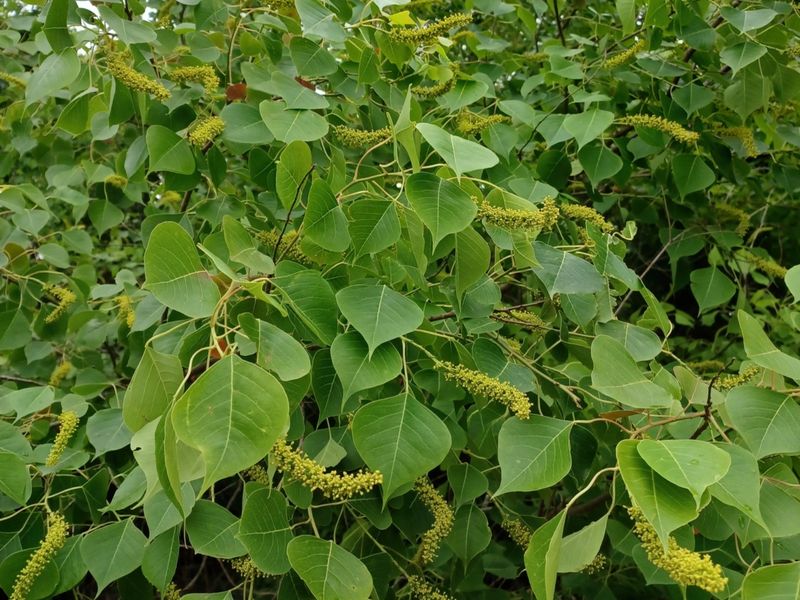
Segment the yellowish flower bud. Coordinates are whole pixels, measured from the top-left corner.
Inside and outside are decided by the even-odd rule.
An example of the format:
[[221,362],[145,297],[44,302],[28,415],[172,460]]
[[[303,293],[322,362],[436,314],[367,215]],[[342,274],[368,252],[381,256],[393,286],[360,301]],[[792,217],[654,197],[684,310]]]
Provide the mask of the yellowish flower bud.
[[271,487],[272,482],[266,469],[262,466],[257,464],[252,466],[245,470],[245,476],[250,480],[261,484],[267,487]]
[[750,215],[744,211],[728,204],[714,204],[713,207],[714,212],[720,217],[738,221],[735,231],[738,235],[743,236],[746,234],[750,227]]
[[744,150],[745,156],[752,158],[759,155],[754,135],[751,129],[746,127],[731,127],[720,129],[717,133],[721,136],[734,138],[740,142]]
[[542,62],[548,60],[550,56],[545,52],[529,51],[522,54],[522,55],[526,62]]
[[436,558],[441,543],[449,534],[452,529],[454,520],[454,513],[446,501],[435,489],[427,478],[423,477],[416,481],[415,488],[421,501],[431,513],[434,519],[432,527],[423,534],[419,550],[419,555],[423,564],[431,563]]
[[170,582],[161,594],[161,600],[180,600],[182,595],[180,589],[174,582]]
[[16,76],[9,73],[0,71],[0,80],[4,81],[10,84],[25,88],[27,83],[22,79]]
[[670,577],[679,584],[685,586],[693,585],[711,593],[722,592],[727,585],[728,580],[723,574],[721,567],[713,562],[708,554],[702,554],[694,552],[680,546],[675,538],[670,536],[668,540],[668,547],[666,552],[654,528],[648,523],[640,509],[636,507],[630,507],[627,511],[634,521],[633,531],[640,540],[650,562],[667,573]]
[[339,473],[335,470],[329,471],[309,457],[306,453],[301,450],[292,448],[284,439],[280,439],[274,445],[271,452],[271,459],[276,469],[283,472],[285,476],[298,481],[303,485],[311,489],[321,491],[325,496],[334,500],[344,500],[364,494],[384,481],[381,472],[360,471],[356,473]]
[[247,579],[266,578],[270,576],[258,568],[249,556],[243,556],[232,559],[229,562],[231,566],[242,578]]
[[715,372],[719,372],[725,369],[725,363],[718,360],[704,360],[700,361],[687,362],[686,365],[690,368],[700,373]]
[[44,292],[58,301],[56,307],[49,313],[45,319],[45,323],[49,324],[55,322],[65,311],[69,307],[76,301],[77,297],[74,292],[67,288],[51,285],[44,287]]
[[591,207],[573,204],[565,204],[560,207],[560,211],[561,215],[569,219],[591,223],[598,227],[602,232],[609,233],[615,230],[614,224],[609,223],[601,214]]
[[506,405],[520,419],[528,419],[531,411],[530,402],[527,395],[512,385],[489,376],[481,372],[448,362],[437,362],[435,368],[444,374],[445,379],[452,381],[472,394],[485,397],[493,401],[497,401]]
[[451,90],[454,86],[457,78],[454,76],[447,80],[439,83],[428,86],[421,86],[419,85],[411,87],[411,92],[416,95],[425,98],[431,99],[445,94]]
[[440,37],[446,36],[450,30],[468,25],[472,22],[472,15],[465,13],[455,13],[433,21],[421,27],[410,28],[406,27],[394,27],[390,29],[389,34],[391,38],[397,41],[409,43],[419,46],[435,42]]
[[176,207],[179,206],[182,200],[182,197],[179,193],[172,190],[168,190],[160,196],[160,203],[164,205]]
[[[299,246],[298,233],[294,230],[286,231],[280,241],[276,257],[283,257],[287,259],[298,263],[307,265],[311,263],[310,258],[303,253]],[[280,230],[270,230],[257,232],[258,239],[273,253],[280,236]]]
[[436,588],[422,577],[414,575],[408,577],[408,586],[411,597],[420,600],[454,600],[452,596],[447,595]]
[[114,298],[118,309],[118,316],[129,328],[133,327],[135,320],[135,312],[133,308],[130,296],[124,294]]
[[341,142],[347,147],[356,148],[370,147],[384,141],[392,136],[392,131],[391,127],[385,127],[374,130],[370,130],[356,129],[341,125],[337,125],[332,128],[334,133]]
[[141,91],[151,94],[158,99],[163,101],[171,97],[171,93],[162,84],[130,67],[126,62],[125,55],[121,53],[112,52],[107,55],[106,64],[108,70],[114,78],[132,90]]
[[617,121],[622,124],[647,127],[661,131],[669,135],[680,142],[687,143],[693,143],[699,140],[699,133],[688,130],[678,123],[660,116],[648,115],[634,115],[623,117]]
[[559,209],[551,198],[546,198],[538,210],[526,210],[506,208],[495,206],[483,200],[478,207],[477,218],[481,219],[490,224],[506,229],[541,230],[550,230],[557,223],[559,215]]
[[520,519],[516,518],[515,519],[505,520],[501,523],[501,527],[505,530],[513,541],[524,550],[527,550],[532,533],[531,529]]
[[59,415],[58,421],[59,425],[59,429],[49,453],[44,464],[48,467],[53,467],[58,463],[62,456],[79,425],[79,418],[75,412],[71,411],[65,411]]
[[630,61],[641,51],[646,47],[646,41],[642,39],[637,41],[634,45],[627,49],[617,53],[607,58],[602,64],[602,68],[609,70],[616,68]]
[[71,371],[73,366],[71,362],[64,360],[59,363],[54,369],[49,378],[49,386],[58,387]]
[[202,84],[207,94],[212,94],[219,88],[220,82],[215,70],[212,66],[201,66],[179,67],[171,71],[170,76],[172,80],[182,83],[189,82],[196,82]]
[[582,569],[583,573],[590,575],[596,574],[606,569],[608,562],[607,557],[602,553],[598,553],[592,561]]
[[202,147],[213,140],[224,131],[225,125],[223,119],[217,116],[213,116],[201,120],[195,124],[188,136],[189,141],[194,145],[198,147]]
[[734,375],[727,375],[718,379],[714,386],[721,391],[726,391],[747,383],[760,373],[760,367],[752,366],[744,369],[741,373]]
[[127,178],[116,174],[112,174],[105,178],[104,182],[107,184],[117,188],[122,189],[126,187],[128,182]]
[[41,575],[45,568],[59,550],[65,545],[69,532],[69,527],[63,516],[58,513],[48,513],[48,531],[37,549],[29,558],[22,570],[17,574],[9,600],[27,600],[30,592],[35,582]]
[[766,274],[778,278],[784,278],[788,270],[786,268],[771,260],[757,255],[747,250],[741,250],[739,254],[748,262],[753,266]]
[[496,311],[492,314],[492,318],[501,322],[517,325],[530,329],[540,329],[545,328],[549,325],[533,312],[526,310],[512,310],[508,311]]
[[457,118],[457,129],[462,133],[468,135],[474,135],[486,128],[496,124],[510,122],[510,118],[504,115],[492,115],[484,116],[467,111],[462,111]]

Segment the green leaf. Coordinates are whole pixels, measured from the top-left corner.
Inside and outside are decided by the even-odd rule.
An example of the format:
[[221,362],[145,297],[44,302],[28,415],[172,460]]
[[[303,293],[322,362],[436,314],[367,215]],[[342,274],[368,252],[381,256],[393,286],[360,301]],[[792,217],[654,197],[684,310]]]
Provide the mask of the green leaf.
[[235,143],[256,145],[269,143],[273,141],[273,137],[263,120],[259,111],[255,106],[239,103],[225,105],[219,115],[226,125],[222,135],[223,140]]
[[122,223],[125,217],[124,213],[117,207],[106,200],[95,200],[90,203],[88,213],[90,219],[94,227],[100,235]]
[[731,6],[723,6],[719,9],[722,16],[742,33],[762,28],[770,23],[779,13],[771,9],[767,8],[751,10],[740,10]]
[[[784,282],[794,298],[794,302],[795,304],[800,301],[800,264],[792,267],[788,270],[784,278]],[[2,316],[0,316],[0,321],[2,321]],[[1,326],[0,330],[2,330]]]
[[32,488],[31,479],[27,464],[18,456],[4,450],[0,450],[0,491],[15,502],[21,505],[25,505],[32,493]]
[[32,335],[30,324],[25,316],[21,311],[15,309],[6,311],[0,312],[0,351],[6,351],[24,347],[31,341]]
[[376,349],[383,343],[393,340],[416,330],[423,322],[424,314],[414,301],[384,285],[368,283],[357,283],[341,290],[336,295],[336,300],[340,310],[350,323],[362,336],[367,343],[369,350],[368,358],[371,358]]
[[287,143],[295,141],[313,141],[325,136],[328,131],[328,123],[325,118],[312,111],[304,110],[293,110],[285,108],[285,103],[281,101],[265,100],[260,103],[259,108],[262,119],[267,127],[277,140]]
[[760,44],[749,41],[744,41],[733,46],[727,47],[720,52],[720,61],[727,65],[733,70],[734,74],[748,65],[756,61],[767,53],[767,48]]
[[604,146],[602,143],[597,143],[582,148],[578,153],[579,160],[591,183],[593,188],[597,188],[597,184],[602,180],[610,178],[621,170],[623,165],[622,159]]
[[579,530],[563,538],[561,544],[561,550],[559,555],[558,572],[565,573],[582,571],[595,558],[600,550],[606,531],[608,516],[607,514]]
[[317,600],[367,600],[370,596],[373,586],[372,578],[368,570],[358,558],[333,542],[320,539],[316,537],[305,535],[293,539],[288,545],[288,558],[293,570],[299,575]]
[[188,142],[166,127],[159,125],[152,125],[147,130],[145,138],[149,157],[149,171],[163,171],[186,175],[192,175],[195,171],[195,160]]
[[716,447],[726,452],[731,460],[731,466],[724,477],[709,487],[710,494],[720,501],[739,510],[760,525],[766,528],[759,509],[760,499],[760,478],[757,460],[752,454],[742,447],[728,443],[717,443]]
[[274,282],[284,296],[287,304],[293,312],[320,342],[330,346],[337,333],[338,325],[335,295],[330,285],[317,270],[300,270],[288,275],[281,276],[280,264],[277,272],[279,276]]
[[624,346],[615,339],[605,335],[597,335],[591,345],[591,354],[594,367],[592,371],[592,387],[625,405],[637,408],[654,408],[671,406],[674,401],[672,397],[665,389],[646,378]]
[[276,190],[283,207],[288,210],[298,196],[301,183],[306,179],[312,166],[312,158],[310,148],[304,141],[294,141],[286,146],[281,153],[276,172]]
[[304,222],[305,234],[312,241],[321,247],[332,252],[341,253],[350,246],[350,239],[347,220],[341,208],[328,183],[321,179],[316,179],[312,184],[309,193]]
[[534,253],[540,265],[531,269],[542,282],[551,296],[555,294],[571,294],[592,293],[600,291],[605,287],[604,279],[590,263],[569,253],[557,249],[538,241],[533,244]]
[[765,333],[757,319],[743,311],[738,310],[738,320],[744,341],[744,348],[748,358],[758,365],[800,382],[800,360],[784,353],[777,349]]
[[461,507],[456,511],[452,529],[445,541],[454,554],[466,564],[483,551],[490,543],[492,536],[486,515],[483,511],[473,504],[469,504]]
[[279,490],[271,490],[260,484],[249,481],[245,486],[243,507],[238,536],[246,548],[252,560],[260,570],[270,574],[284,574],[290,569],[287,548],[293,536],[288,517],[288,503]]
[[145,251],[144,262],[146,286],[161,303],[192,318],[210,317],[220,298],[219,289],[207,271],[203,268],[191,237],[181,226],[174,222],[162,222],[152,232]]
[[447,471],[448,481],[453,492],[454,498],[454,505],[458,507],[479,497],[487,492],[489,486],[487,477],[479,470],[470,463],[461,463],[450,466]]
[[454,171],[459,178],[463,173],[491,168],[498,163],[499,159],[495,153],[477,143],[451,134],[437,126],[426,123],[419,123],[416,127],[423,137]]
[[343,402],[357,392],[384,384],[397,376],[400,372],[402,364],[401,358],[395,347],[391,344],[384,344],[378,347],[370,357],[368,345],[358,333],[350,332],[336,337],[331,346],[331,358],[337,374],[342,383],[343,391]]
[[440,418],[408,393],[393,397],[369,402],[357,412],[352,423],[353,441],[359,453],[370,469],[380,471],[383,476],[383,487],[384,507],[396,490],[414,482],[417,478],[427,473],[441,463],[451,448],[451,437],[447,428]]
[[577,140],[579,150],[587,144],[601,136],[606,129],[611,125],[614,119],[614,114],[610,112],[597,109],[592,109],[581,113],[568,115],[564,120],[564,128]]
[[477,231],[471,227],[467,228],[455,234],[455,249],[456,253],[455,264],[455,275],[456,293],[458,297],[462,297],[465,291],[484,276],[490,265],[491,254],[489,245]]
[[80,61],[74,48],[67,48],[61,52],[50,54],[33,73],[28,82],[25,90],[26,106],[53,95],[59,90],[72,84],[79,77],[81,66]]
[[757,459],[776,454],[800,454],[800,438],[797,434],[800,429],[800,406],[793,397],[763,388],[751,386],[742,386],[731,390],[728,394],[725,406],[729,421],[742,437]]
[[126,45],[137,44],[147,44],[157,41],[157,36],[155,31],[151,26],[120,17],[108,6],[99,6],[98,11],[101,17],[106,23]]
[[558,566],[560,560],[561,546],[566,515],[566,511],[561,511],[560,513],[535,530],[524,554],[524,562],[528,578],[536,600],[554,600]]
[[673,179],[682,197],[694,192],[702,190],[713,184],[716,179],[715,174],[699,155],[680,154],[674,157],[672,164],[672,169]]
[[770,80],[762,75],[758,69],[753,68],[744,70],[735,77],[733,83],[725,88],[724,95],[725,105],[732,109],[743,119],[747,117],[753,112],[767,105],[772,94],[772,86]]
[[691,272],[690,276],[691,286],[691,290],[698,303],[700,314],[704,311],[727,303],[733,296],[737,289],[734,283],[721,271],[714,267],[706,267],[708,268],[697,269]]
[[133,517],[95,529],[84,534],[80,547],[81,555],[90,572],[97,583],[97,596],[110,584],[132,572],[141,566],[145,551],[147,539],[134,524]]
[[181,385],[184,374],[178,356],[163,354],[147,346],[126,390],[122,408],[124,422],[131,431],[136,432],[145,425],[163,415]]
[[355,202],[350,206],[349,214],[352,219],[349,224],[349,230],[356,258],[369,254],[372,255],[393,245],[400,239],[401,233],[400,221],[393,203],[388,201],[368,199]]
[[239,323],[244,333],[257,346],[257,364],[266,369],[274,372],[282,381],[289,381],[299,379],[311,371],[311,363],[305,347],[283,330],[272,324],[256,318],[251,314],[244,313],[239,315]]
[[236,538],[239,530],[239,519],[222,506],[211,501],[205,500],[198,500],[185,523],[185,529],[194,552],[198,554],[220,558],[233,558],[247,553],[247,548]]
[[625,440],[617,444],[616,453],[621,476],[633,501],[657,532],[665,548],[670,533],[693,520],[697,515],[696,504],[690,492],[669,482],[653,470],[642,458],[638,451],[637,447],[640,442],[636,440]]
[[500,485],[494,494],[497,496],[511,492],[527,492],[547,488],[554,485],[566,476],[571,467],[570,440],[571,422],[534,415],[527,420],[512,418],[505,421],[500,430],[498,440],[498,457],[501,473]]
[[87,420],[86,434],[89,441],[95,449],[98,456],[110,451],[114,451],[129,445],[132,434],[123,421],[122,409],[116,408],[106,408],[98,411]]
[[227,356],[203,373],[175,404],[172,415],[175,432],[180,440],[201,452],[206,467],[203,491],[218,480],[235,474],[254,464],[268,453],[274,443],[288,426],[288,399],[279,382],[263,369],[236,356]]
[[747,573],[742,584],[742,600],[800,600],[800,588],[798,584],[800,580],[800,562],[790,562],[792,563],[768,565]]
[[729,470],[731,463],[730,455],[707,442],[696,440],[657,440],[643,439],[637,446],[637,451],[651,469],[670,482],[688,490],[692,493],[698,506],[700,506],[701,497],[706,488],[722,479]]
[[162,533],[149,542],[145,549],[142,564],[142,572],[147,580],[158,590],[163,592],[172,580],[176,572],[180,547],[179,542],[180,527],[176,526],[169,530]]
[[304,35],[316,37],[327,43],[334,42],[344,42],[346,35],[344,28],[336,20],[334,13],[327,9],[315,0],[295,0],[295,6],[300,17]]
[[595,330],[598,335],[605,335],[615,339],[622,344],[635,361],[653,360],[661,351],[662,343],[656,334],[648,329],[617,320],[613,320],[605,323],[597,323]]
[[616,7],[618,15],[622,24],[622,30],[624,35],[627,35],[633,32],[636,26],[636,14],[637,10],[635,0],[615,0]]
[[67,27],[67,17],[69,5],[69,0],[52,0],[47,11],[44,25],[42,29],[53,51],[60,52],[65,49],[73,47],[74,43]]
[[463,230],[471,224],[477,213],[477,207],[468,194],[455,184],[430,173],[417,173],[408,178],[406,184],[406,194],[411,205],[420,219],[431,232],[434,248],[446,236]]
[[678,89],[674,92],[672,97],[678,105],[685,110],[688,116],[705,107],[713,102],[715,96],[714,92],[703,86],[691,83]]
[[291,39],[289,46],[290,55],[299,75],[307,77],[319,77],[329,75],[338,71],[338,65],[335,58],[323,45],[302,37],[296,36]]

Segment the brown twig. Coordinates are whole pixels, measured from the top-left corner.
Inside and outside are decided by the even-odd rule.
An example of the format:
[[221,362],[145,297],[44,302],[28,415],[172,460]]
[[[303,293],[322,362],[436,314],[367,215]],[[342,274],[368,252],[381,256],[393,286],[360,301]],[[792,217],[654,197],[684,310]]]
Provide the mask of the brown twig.
[[703,414],[703,421],[690,437],[690,439],[696,439],[708,428],[711,418],[713,386],[722,374],[730,365],[734,360],[732,357],[712,378],[709,383],[708,386],[707,398]]

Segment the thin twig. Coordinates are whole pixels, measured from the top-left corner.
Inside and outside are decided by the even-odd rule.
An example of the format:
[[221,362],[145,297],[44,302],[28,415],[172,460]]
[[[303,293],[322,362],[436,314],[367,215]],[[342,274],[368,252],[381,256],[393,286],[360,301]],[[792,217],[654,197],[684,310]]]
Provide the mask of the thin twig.
[[295,207],[298,201],[305,183],[311,175],[316,167],[313,163],[301,180],[296,191],[292,202],[290,206],[282,229],[273,249],[272,259],[275,261],[277,257],[277,253],[288,226],[291,216],[291,214]]
[[708,385],[707,400],[704,408],[703,421],[700,425],[690,437],[690,439],[696,439],[708,428],[711,418],[713,386],[722,374],[730,365],[734,360],[732,357],[711,379]]

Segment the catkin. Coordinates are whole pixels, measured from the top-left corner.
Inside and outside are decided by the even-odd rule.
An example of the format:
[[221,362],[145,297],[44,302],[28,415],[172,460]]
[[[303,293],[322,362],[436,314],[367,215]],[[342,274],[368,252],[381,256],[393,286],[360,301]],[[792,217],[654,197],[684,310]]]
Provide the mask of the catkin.
[[190,143],[197,147],[202,147],[211,142],[224,131],[225,123],[221,117],[213,116],[198,121],[193,127],[188,136]]
[[22,79],[16,76],[9,73],[0,71],[0,80],[7,82],[7,83],[21,87],[26,87],[26,82]]
[[478,371],[470,369],[464,366],[442,361],[437,361],[435,368],[443,373],[445,379],[452,381],[472,394],[485,397],[491,400],[504,404],[520,419],[528,419],[531,412],[531,406],[527,395],[512,385]]
[[49,313],[45,319],[45,323],[49,324],[55,322],[65,311],[69,307],[76,301],[77,297],[74,292],[64,287],[48,285],[44,289],[45,293],[58,301],[54,309]]
[[58,421],[59,425],[59,429],[49,453],[46,459],[45,464],[48,468],[57,465],[79,425],[79,418],[75,412],[71,411],[65,411],[59,415]]
[[467,111],[462,111],[457,118],[457,129],[462,133],[466,135],[473,135],[495,124],[506,123],[511,122],[510,118],[504,115],[492,115],[484,116]]
[[488,223],[505,229],[542,230],[550,230],[557,223],[560,213],[558,207],[552,199],[546,198],[538,210],[526,210],[505,208],[492,205],[485,201],[481,202],[478,207],[477,218],[481,219]]
[[678,123],[660,116],[648,115],[630,115],[632,116],[622,117],[617,121],[622,124],[647,127],[661,131],[669,135],[680,142],[687,143],[693,143],[699,140],[699,133],[687,129]]
[[129,88],[133,90],[145,92],[150,94],[162,101],[170,98],[171,94],[162,84],[151,78],[135,70],[127,64],[124,53],[111,52],[107,55],[106,62],[107,69],[113,77]]
[[408,576],[408,586],[411,597],[420,600],[454,600],[452,597],[436,588],[422,577],[414,575]]
[[714,204],[713,207],[714,212],[720,217],[738,221],[735,231],[738,235],[743,236],[746,234],[750,227],[750,215],[741,209],[735,207],[728,204]]
[[415,488],[422,502],[434,517],[434,524],[423,534],[419,550],[419,556],[424,564],[429,564],[436,558],[441,543],[449,534],[452,529],[454,520],[454,513],[446,501],[435,489],[427,478],[421,477],[415,482]]
[[585,566],[582,570],[583,573],[590,575],[596,574],[606,569],[608,562],[607,557],[602,553],[598,553],[590,563]]
[[646,41],[642,39],[637,41],[634,45],[627,49],[617,53],[607,58],[602,64],[602,68],[609,70],[616,68],[626,63],[635,57],[635,55],[644,49],[646,45]]
[[[258,238],[270,251],[275,253],[276,258],[283,257],[298,263],[306,265],[311,263],[310,259],[299,247],[299,243],[297,240],[299,233],[295,230],[286,231],[281,239],[279,230],[271,230],[267,231],[260,231],[256,234]],[[277,244],[277,252],[274,252]]]
[[131,298],[127,294],[123,294],[116,297],[115,302],[117,306],[119,319],[125,323],[130,328],[132,328],[135,322],[135,312],[132,306]]
[[51,511],[48,515],[48,531],[36,551],[31,555],[23,568],[16,577],[9,600],[27,600],[34,584],[59,550],[65,545],[69,532],[69,527],[62,515]]
[[170,78],[175,81],[183,83],[188,82],[196,82],[202,84],[206,93],[211,94],[216,91],[220,84],[220,81],[214,68],[208,65],[204,66],[179,67],[171,71]]
[[511,310],[509,311],[496,311],[492,313],[491,317],[496,320],[502,322],[521,326],[528,329],[540,329],[545,328],[549,325],[533,312],[525,310]]
[[610,223],[597,211],[591,207],[574,204],[565,204],[560,207],[560,211],[561,215],[569,219],[582,221],[594,224],[602,231],[606,233],[610,233],[614,231],[615,227]]
[[714,386],[721,391],[726,391],[743,384],[747,383],[760,373],[760,367],[752,366],[744,369],[741,373],[734,375],[727,375],[718,379]]
[[772,260],[764,258],[746,250],[739,251],[743,258],[756,268],[768,275],[778,278],[784,278],[787,272],[788,272],[786,268]]
[[70,361],[64,360],[59,363],[54,369],[51,374],[48,382],[49,386],[58,387],[71,371],[73,366]]
[[505,520],[501,523],[501,526],[515,543],[524,550],[527,550],[532,533],[531,529],[520,519],[516,518],[515,519]]
[[759,155],[753,132],[750,128],[744,127],[731,127],[718,130],[718,134],[722,136],[735,138],[741,143],[746,157],[751,158],[755,157]]
[[390,37],[396,41],[411,43],[417,45],[422,45],[434,42],[440,37],[446,36],[451,29],[468,25],[472,22],[472,15],[465,13],[455,13],[433,21],[421,27],[394,27],[389,30]]
[[335,135],[345,146],[352,148],[357,148],[370,147],[384,141],[392,136],[392,128],[387,126],[379,129],[371,130],[357,129],[341,125],[337,125],[332,128]]

